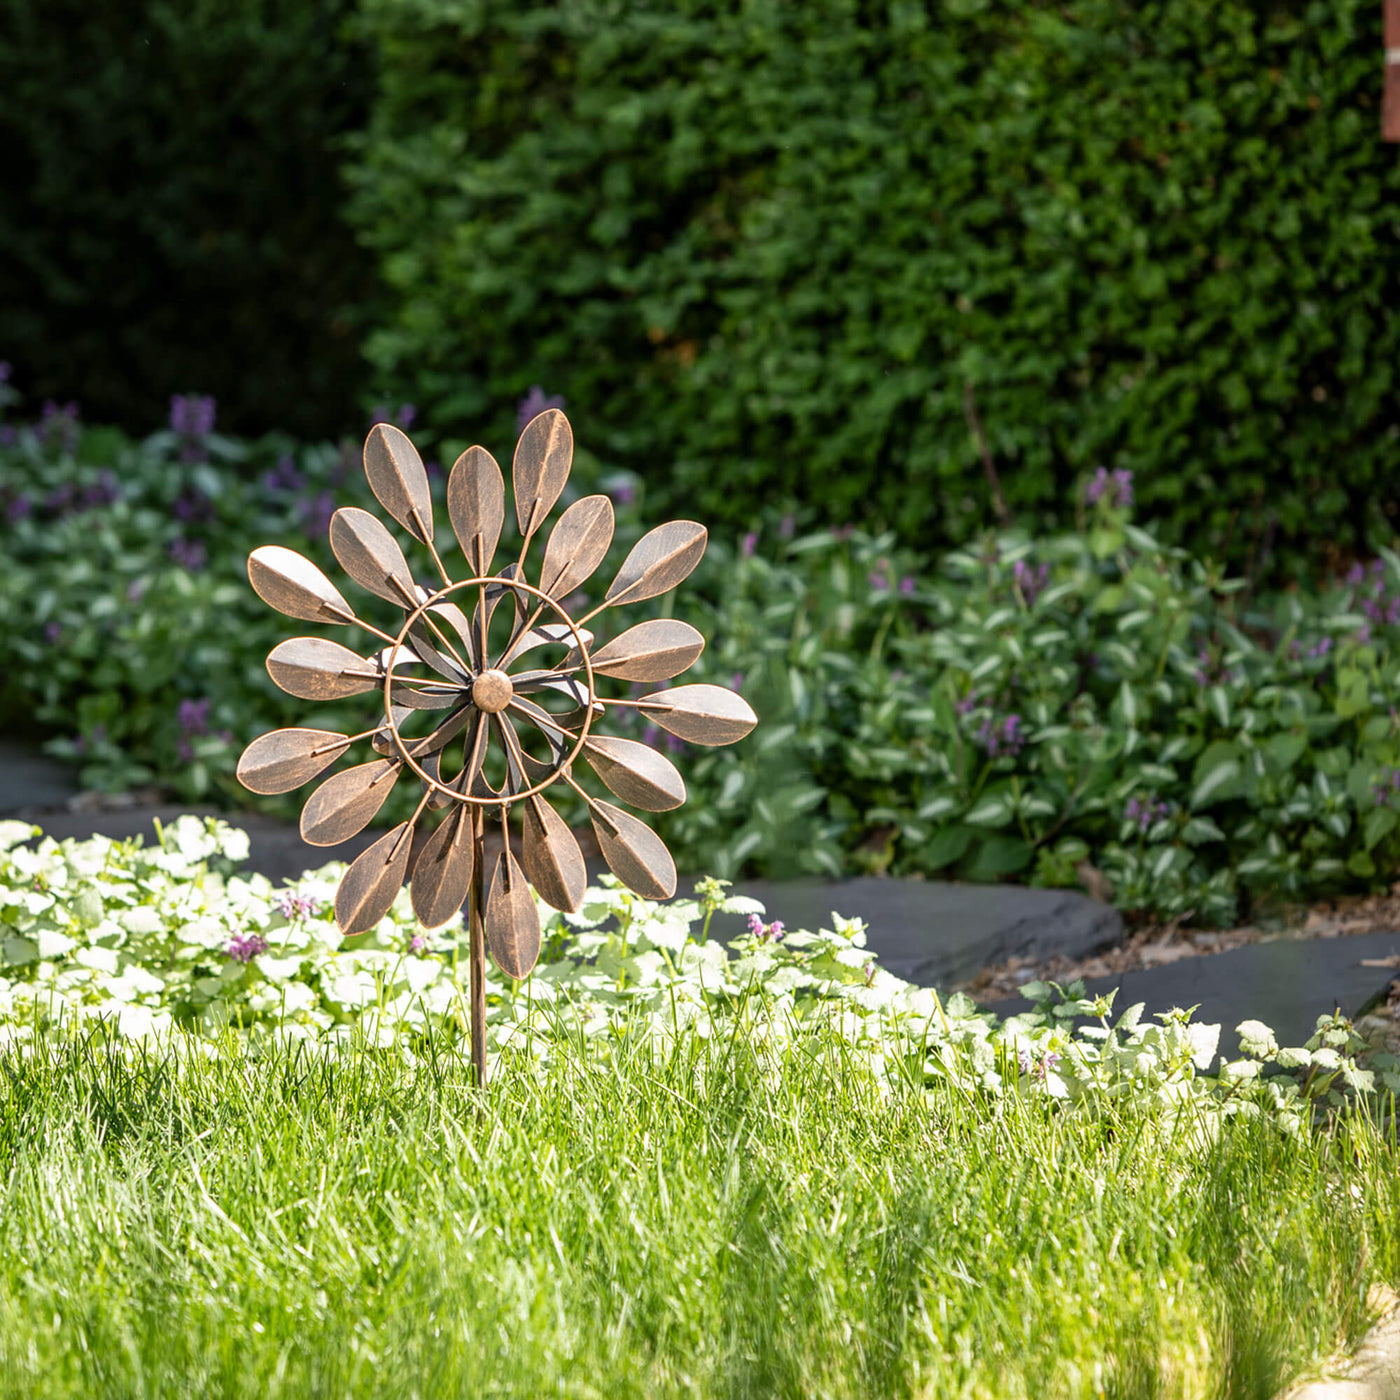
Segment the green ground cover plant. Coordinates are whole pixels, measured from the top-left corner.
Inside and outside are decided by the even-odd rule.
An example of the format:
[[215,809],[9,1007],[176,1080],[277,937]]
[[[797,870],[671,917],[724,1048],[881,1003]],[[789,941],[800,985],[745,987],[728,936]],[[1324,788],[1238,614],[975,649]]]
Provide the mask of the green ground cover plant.
[[[711,641],[695,675],[740,688],[763,722],[744,746],[687,756],[691,802],[658,822],[682,865],[724,875],[878,871],[1072,885],[1098,870],[1123,908],[1149,916],[1228,924],[1262,900],[1300,900],[1386,882],[1400,857],[1400,557],[1387,550],[1318,590],[1265,594],[1133,524],[1130,475],[1091,476],[1077,492],[1075,529],[984,534],[965,549],[932,555],[774,507],[743,537],[719,533],[680,607]],[[242,575],[249,549],[280,540],[331,566],[324,530],[336,505],[366,503],[353,449],[220,437],[207,399],[177,398],[169,427],[138,444],[54,409],[1,444],[0,642],[9,658],[0,704],[10,721],[36,719],[94,787],[164,782],[186,798],[246,802],[232,769],[245,741],[283,723],[340,728],[344,707],[310,713],[275,689],[261,663],[283,632]],[[581,454],[576,491],[609,490],[618,505],[617,558],[645,529],[650,511],[637,482]],[[639,725],[634,738],[680,744]]]
[[[705,909],[727,897],[712,885],[691,908],[649,905],[615,888],[595,889],[525,988],[492,987],[493,1082],[481,1094],[434,985],[455,980],[450,936],[413,949],[413,923],[396,907],[354,953],[337,947],[323,908],[329,870],[278,891],[227,874],[239,834],[186,816],[152,843],[18,843],[31,829],[11,823],[0,842],[0,925],[5,929],[0,1011],[0,1362],[14,1396],[451,1394],[1268,1396],[1357,1339],[1368,1323],[1367,1288],[1400,1275],[1393,1065],[1360,1066],[1350,1028],[1329,1022],[1290,1058],[1256,1022],[1238,1027],[1235,1059],[1183,1013],[1145,1027],[1129,1011],[1072,1035],[1047,990],[1027,1016],[999,1025],[872,969],[857,924],[804,933],[762,922],[729,954],[697,941]],[[292,1012],[289,987],[317,995]]]

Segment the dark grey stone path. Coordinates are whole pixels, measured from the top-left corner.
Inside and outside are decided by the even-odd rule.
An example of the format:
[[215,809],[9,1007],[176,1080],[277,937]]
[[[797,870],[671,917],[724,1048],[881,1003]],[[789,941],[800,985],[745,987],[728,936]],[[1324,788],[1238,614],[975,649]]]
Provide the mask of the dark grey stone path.
[[[903,879],[866,877],[845,880],[755,881],[737,883],[731,892],[760,900],[766,907],[768,921],[781,920],[791,929],[829,927],[832,912],[866,920],[868,945],[886,969],[907,981],[943,987],[969,978],[984,966],[1015,956],[1044,957],[1056,952],[1077,959],[1116,942],[1122,936],[1122,920],[1115,910],[1072,891],[971,885]],[[746,918],[717,915],[711,927],[712,936],[727,940],[746,927]]]
[[[1235,1051],[1234,1026],[1251,1018],[1268,1024],[1282,1045],[1301,1045],[1314,1033],[1317,1017],[1339,1009],[1352,1019],[1364,1013],[1400,974],[1400,967],[1364,965],[1400,956],[1400,931],[1311,940],[1282,939],[1248,945],[1217,955],[1185,958],[1168,965],[1096,979],[1085,984],[1091,996],[1120,988],[1115,1007],[1119,1012],[1140,1001],[1146,1003],[1146,1016],[1176,1008],[1198,1007],[1194,1020],[1222,1024],[1222,1052],[1232,1055]],[[1019,997],[991,1003],[989,1008],[1004,1016],[1027,1010],[1030,1003]]]
[[23,743],[7,739],[0,741],[0,817],[63,806],[79,793],[76,769],[46,756]]

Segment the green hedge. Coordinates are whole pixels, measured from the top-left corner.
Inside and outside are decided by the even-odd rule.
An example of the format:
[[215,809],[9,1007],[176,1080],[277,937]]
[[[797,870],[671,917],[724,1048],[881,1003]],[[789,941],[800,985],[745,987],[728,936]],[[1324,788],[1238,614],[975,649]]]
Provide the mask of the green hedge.
[[582,437],[708,519],[742,520],[758,501],[784,492],[894,525],[908,542],[960,539],[985,516],[985,483],[963,403],[968,382],[1013,507],[1047,511],[1098,465],[1133,469],[1144,514],[1167,522],[1169,538],[1213,541],[1239,562],[1279,561],[1312,533],[1345,554],[1390,539],[1400,470],[1396,377],[1400,362],[1400,160],[1378,137],[1379,15],[1375,0],[1246,0],[870,1],[576,0],[488,7],[477,0],[362,0],[362,22],[382,64],[378,97],[355,163],[352,214],[393,292],[394,316],[370,342],[373,361],[441,427],[506,428],[512,403],[533,382],[565,396]]
[[144,0],[125,6],[68,0],[0,0],[0,149],[5,150],[7,199],[0,200],[0,358],[15,362],[17,379],[37,398],[79,399],[86,415],[143,432],[163,417],[168,396],[194,390],[220,399],[220,424],[249,432],[276,428],[315,436],[359,423],[358,398],[366,380],[352,305],[363,314],[374,302],[375,272],[342,221],[339,134],[363,122],[372,85],[368,52],[341,32],[354,0]]

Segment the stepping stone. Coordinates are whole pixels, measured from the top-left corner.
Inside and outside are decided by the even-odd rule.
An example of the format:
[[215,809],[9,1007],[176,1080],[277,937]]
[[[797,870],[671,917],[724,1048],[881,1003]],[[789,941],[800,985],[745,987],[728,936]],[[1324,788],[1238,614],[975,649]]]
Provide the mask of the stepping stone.
[[20,743],[0,740],[0,817],[10,817],[64,805],[79,792],[76,769]]
[[[977,885],[863,876],[846,880],[751,881],[736,883],[730,892],[762,901],[768,921],[780,920],[790,929],[831,927],[831,912],[867,921],[867,945],[885,969],[906,980],[923,985],[947,986],[968,979],[983,967],[1015,956],[1041,958],[1057,953],[1073,958],[1084,957],[1121,939],[1122,921],[1117,911],[1076,892],[1000,885]],[[746,917],[715,914],[710,935],[727,942],[748,928]],[[685,881],[682,892],[693,893],[694,881]]]
[[[1258,1020],[1269,1026],[1282,1046],[1300,1046],[1314,1033],[1317,1017],[1339,1009],[1352,1020],[1365,1013],[1400,975],[1400,966],[1366,966],[1400,956],[1400,931],[1309,940],[1283,939],[1247,945],[1218,955],[1188,957],[1166,965],[1086,982],[1091,997],[1119,988],[1114,1009],[1119,1013],[1139,1001],[1146,1003],[1144,1020],[1161,1011],[1199,1006],[1192,1019],[1222,1025],[1222,1052],[1232,1056],[1235,1050],[1234,1028],[1244,1020]],[[1019,997],[990,1003],[989,1009],[1004,1017],[1028,1010],[1030,1003]]]

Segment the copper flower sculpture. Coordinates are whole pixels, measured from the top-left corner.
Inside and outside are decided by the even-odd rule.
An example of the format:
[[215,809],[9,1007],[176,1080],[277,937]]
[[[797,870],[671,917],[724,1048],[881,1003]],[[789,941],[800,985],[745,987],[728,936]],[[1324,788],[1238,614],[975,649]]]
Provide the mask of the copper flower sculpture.
[[[447,511],[464,558],[465,576],[454,582],[434,544],[433,510],[426,467],[405,433],[379,424],[365,441],[364,466],[371,489],[389,515],[428,550],[442,586],[417,583],[396,538],[376,516],[354,507],[336,510],[328,530],[333,554],[354,583],[401,610],[397,630],[383,630],[358,617],[332,582],[311,561],[280,545],[257,548],[248,559],[249,582],[266,603],[294,619],[358,626],[384,644],[366,658],[328,638],[298,637],[277,645],[266,660],[273,681],[293,695],[316,702],[378,692],[384,713],[361,734],[292,727],[253,740],[237,765],[240,782],[257,794],[287,793],[316,777],[366,738],[377,757],[333,774],[311,793],[301,815],[301,833],[312,845],[336,845],[366,828],[405,772],[422,787],[415,815],[382,836],[348,867],[337,892],[334,916],[346,936],[373,929],[408,878],[415,915],[428,928],[443,926],[469,905],[474,1061],[484,1075],[484,945],[502,971],[516,980],[529,974],[540,952],[540,926],[529,884],[557,910],[577,910],[587,881],[584,860],[574,833],[545,800],[546,789],[562,781],[584,798],[603,857],[623,883],[647,898],[669,898],[676,889],[676,868],[664,844],[644,822],[585,791],[572,771],[580,760],[623,802],[649,811],[673,810],[685,801],[684,779],[663,753],[635,740],[594,733],[594,724],[614,706],[630,706],[682,740],[709,745],[733,743],[751,731],[757,718],[742,697],[716,686],[692,684],[635,696],[636,689],[675,678],[699,657],[705,641],[695,627],[674,619],[643,620],[598,648],[588,625],[602,610],[655,598],[684,581],[702,557],[708,535],[700,524],[678,520],[651,530],[631,550],[601,603],[578,619],[565,606],[601,564],[613,539],[613,511],[607,496],[585,496],[563,511],[548,537],[538,577],[531,584],[524,568],[528,548],[563,491],[572,462],[573,434],[563,413],[553,408],[530,420],[516,446],[512,469],[519,557],[492,573],[505,515],[504,480],[495,459],[478,445],[461,454],[447,481]],[[489,873],[483,869],[486,822],[499,822],[504,847]],[[634,696],[606,700],[596,692],[600,677],[633,683]],[[416,828],[429,808],[446,814],[427,838],[414,841]],[[513,808],[522,816],[518,839],[510,827]]]

